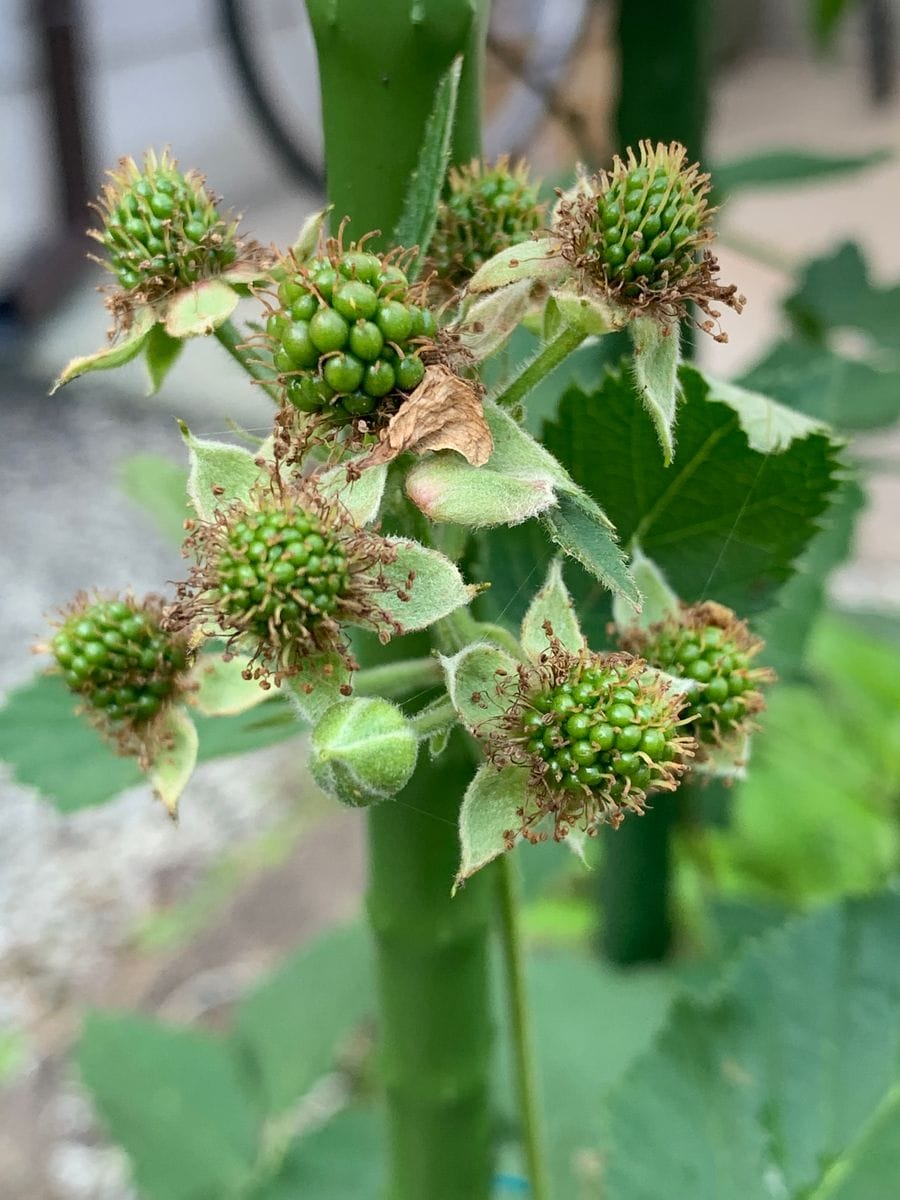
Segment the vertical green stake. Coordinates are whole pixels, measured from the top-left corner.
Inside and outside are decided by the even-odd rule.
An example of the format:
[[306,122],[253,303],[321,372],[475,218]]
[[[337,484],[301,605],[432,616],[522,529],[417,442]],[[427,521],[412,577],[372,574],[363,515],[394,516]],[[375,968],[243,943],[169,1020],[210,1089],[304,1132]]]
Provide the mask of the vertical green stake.
[[[644,138],[659,141],[679,140],[687,147],[691,160],[703,161],[709,102],[709,46],[714,13],[710,0],[619,0],[617,31],[621,73],[619,98],[616,113],[616,141],[620,151]],[[623,965],[663,959],[670,949],[673,929],[670,907],[671,839],[676,801],[665,793],[651,798],[652,807],[643,818],[628,818],[617,832],[609,831],[604,840],[604,859],[598,882],[601,907],[601,952],[612,962]],[[694,329],[686,328],[683,349],[689,354]]]
[[[459,736],[434,765],[423,750],[421,767],[401,796],[372,809],[369,818],[370,876],[368,907],[377,948],[382,1073],[387,1096],[388,1154],[387,1200],[488,1200],[491,1193],[492,1161],[489,1095],[491,1034],[487,960],[492,891],[490,876],[476,877],[451,901],[450,890],[458,860],[457,814],[473,766]],[[461,163],[480,153],[480,79],[488,0],[307,0],[319,56],[329,200],[333,203],[335,224],[348,215],[350,238],[378,228],[387,236],[397,222],[439,81],[457,54],[465,55],[453,142],[453,160]]]

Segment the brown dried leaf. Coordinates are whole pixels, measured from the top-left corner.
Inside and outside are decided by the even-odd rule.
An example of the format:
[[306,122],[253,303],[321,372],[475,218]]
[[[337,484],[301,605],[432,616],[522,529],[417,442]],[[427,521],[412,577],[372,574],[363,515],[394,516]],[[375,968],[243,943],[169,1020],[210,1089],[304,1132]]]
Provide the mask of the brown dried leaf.
[[424,379],[393,417],[382,433],[379,444],[360,466],[366,468],[390,462],[403,453],[423,454],[428,451],[451,449],[456,451],[475,467],[484,466],[493,450],[492,436],[484,415],[480,394],[476,385],[457,376],[446,366],[438,364],[427,367]]

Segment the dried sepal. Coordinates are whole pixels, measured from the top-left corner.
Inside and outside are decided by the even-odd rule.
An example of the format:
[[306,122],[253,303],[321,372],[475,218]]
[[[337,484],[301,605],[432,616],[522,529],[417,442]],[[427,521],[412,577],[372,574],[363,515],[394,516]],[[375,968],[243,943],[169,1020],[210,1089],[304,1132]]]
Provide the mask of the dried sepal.
[[698,743],[697,760],[702,761],[722,747],[743,747],[747,737],[756,727],[756,718],[766,705],[760,686],[775,681],[774,673],[770,668],[751,665],[765,645],[732,610],[720,604],[708,601],[692,605],[683,605],[664,619],[645,629],[633,624],[618,633],[619,643],[626,650],[643,657],[654,666],[692,685],[686,695],[684,714]]
[[82,711],[107,741],[121,754],[136,757],[145,770],[166,746],[168,714],[191,690],[188,673],[191,656],[187,633],[167,629],[163,622],[164,600],[152,594],[139,599],[130,594],[79,593],[54,623],[56,630],[48,645],[39,648],[50,653],[67,686],[82,701]]
[[479,696],[485,719],[474,731],[484,744],[487,757],[498,769],[516,767],[528,772],[527,800],[518,813],[519,825],[509,829],[509,848],[519,836],[536,843],[551,836],[560,841],[575,829],[594,837],[604,823],[617,827],[628,813],[643,813],[649,792],[675,790],[695,747],[680,714],[685,698],[670,688],[667,680],[643,660],[626,653],[596,654],[586,649],[576,652],[566,649],[547,626],[548,647],[538,659],[498,676],[494,687]]
[[595,289],[626,310],[631,317],[652,316],[669,324],[687,316],[693,303],[705,314],[699,326],[721,341],[726,336],[717,329],[722,304],[740,313],[745,302],[735,286],[720,284],[718,262],[708,248],[714,237],[708,200],[710,177],[689,161],[686,149],[676,141],[668,144],[641,141],[637,153],[629,149],[624,159],[615,157],[612,168],[586,180],[559,201],[555,211],[553,231],[560,244],[560,252],[579,274],[583,290]]
[[[250,656],[244,677],[256,679],[265,688],[308,670],[326,652],[335,652],[351,671],[356,666],[342,633],[343,621],[375,628],[383,641],[402,631],[399,622],[379,604],[379,595],[399,588],[383,574],[398,554],[391,542],[357,526],[336,500],[322,496],[308,480],[289,488],[274,474],[271,480],[253,487],[248,498],[217,509],[208,521],[189,521],[184,553],[196,560],[187,581],[178,586],[178,599],[166,615],[166,627],[181,630],[196,626],[225,638],[229,651]],[[403,595],[409,592],[414,580],[403,580]],[[300,686],[315,687],[314,676]]]

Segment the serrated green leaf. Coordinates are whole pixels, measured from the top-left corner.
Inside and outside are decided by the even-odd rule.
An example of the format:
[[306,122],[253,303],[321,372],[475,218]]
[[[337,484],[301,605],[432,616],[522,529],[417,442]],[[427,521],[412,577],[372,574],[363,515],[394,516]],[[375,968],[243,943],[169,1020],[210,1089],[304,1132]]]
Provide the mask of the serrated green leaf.
[[637,609],[640,602],[640,595],[628,569],[625,557],[618,543],[615,530],[605,514],[591,498],[584,493],[575,492],[559,496],[557,505],[542,514],[542,520],[555,543],[568,555],[574,558],[593,576],[614,594],[619,594]]
[[542,283],[549,287],[561,282],[571,271],[571,265],[559,255],[557,243],[551,237],[542,237],[508,247],[483,264],[468,283],[468,291],[474,295],[489,291],[525,280]]
[[301,1136],[287,1152],[276,1179],[267,1182],[247,1195],[246,1200],[333,1200],[377,1200],[382,1188],[384,1146],[385,1138],[378,1115],[370,1109],[345,1109],[323,1127]]
[[345,804],[358,807],[389,799],[398,794],[412,777],[418,756],[418,740],[412,726],[396,705],[380,697],[355,697],[334,703],[324,713],[312,733],[309,766],[313,778],[323,790]]
[[155,795],[162,802],[172,819],[177,816],[179,800],[196,766],[199,740],[196,728],[192,720],[181,707],[172,707],[166,715],[164,727],[165,743],[149,763],[149,777]]
[[731,383],[708,376],[703,376],[709,389],[709,400],[726,403],[735,411],[751,448],[763,454],[772,452],[779,453],[796,441],[815,433],[829,433],[827,424],[778,403],[768,397]]
[[180,422],[181,433],[189,452],[190,466],[187,489],[189,497],[198,516],[205,521],[211,520],[217,509],[221,509],[237,501],[247,501],[254,485],[269,477],[267,472],[255,463],[259,455],[239,446],[195,437],[184,422]]
[[415,279],[419,274],[435,229],[438,207],[447,171],[463,57],[457,56],[437,86],[434,105],[427,121],[416,167],[409,181],[401,214],[393,233],[393,244],[407,248],[418,247],[419,253],[408,269],[409,278]]
[[895,352],[900,351],[900,285],[881,287],[870,282],[867,264],[859,245],[847,242],[828,256],[809,263],[805,269],[798,289],[785,303],[786,311],[801,333],[821,341],[829,331],[844,329],[857,330],[868,336],[875,345]]
[[613,599],[613,619],[617,628],[624,629],[634,625],[646,629],[677,613],[680,607],[678,598],[668,583],[658,566],[643,553],[637,545],[633,551],[630,564],[631,574],[641,595],[641,608],[638,614],[617,595]]
[[[134,760],[117,756],[82,716],[76,715],[77,699],[68,691],[59,675],[42,675],[10,693],[0,719],[0,759],[8,763],[18,784],[34,788],[64,813],[109,801],[121,791],[140,783],[143,778]],[[275,696],[265,712],[251,712],[234,717],[212,719],[198,716],[195,722],[199,737],[198,762],[261,748],[297,735],[300,726],[291,721],[272,723],[266,716],[288,712],[286,704]]]
[[612,1200],[637,1200],[664,1195],[691,1196],[693,1200],[770,1200],[776,1180],[779,1195],[787,1200],[821,1200],[839,1193],[857,1200],[882,1200],[885,1178],[872,1175],[864,1150],[876,1150],[885,1166],[897,1152],[885,1152],[889,1124],[900,1134],[900,965],[892,949],[900,916],[900,897],[892,895],[817,912],[763,938],[742,957],[721,997],[712,1005],[680,1004],[652,1051],[634,1066],[609,1097],[605,1194]]
[[179,356],[183,348],[183,341],[169,336],[162,324],[157,323],[151,327],[144,345],[144,353],[149,379],[148,395],[153,395],[158,392],[167,375]]
[[535,661],[548,649],[549,639],[546,626],[551,626],[553,636],[567,649],[577,654],[585,647],[584,639],[572,601],[563,581],[561,558],[557,557],[551,562],[545,582],[535,596],[526,613],[522,623],[520,638],[523,650],[528,657]]
[[519,766],[509,766],[499,770],[491,764],[485,763],[480,767],[466,791],[460,808],[459,829],[461,853],[460,864],[454,884],[454,891],[474,874],[496,858],[512,848],[523,819],[518,813],[525,803],[529,776],[527,768]]
[[[599,390],[590,395],[572,388],[561,399],[557,420],[545,426],[545,444],[602,506],[626,545],[636,538],[645,553],[656,562],[678,595],[687,603],[713,598],[748,615],[767,606],[774,590],[789,577],[794,563],[816,531],[816,521],[826,508],[835,485],[836,449],[827,435],[809,428],[778,453],[753,450],[741,423],[749,415],[715,399],[699,371],[683,366],[680,373],[684,398],[679,414],[679,440],[672,466],[665,468],[655,447],[655,432],[625,371],[608,371]],[[754,435],[784,442],[783,424],[768,406],[769,419]]]
[[886,161],[891,155],[885,151],[876,151],[860,155],[826,155],[799,148],[765,151],[716,164],[712,171],[714,190],[718,196],[746,189],[787,186],[855,173]]
[[389,538],[396,551],[396,560],[379,568],[383,586],[376,595],[377,604],[396,621],[404,633],[424,628],[471,601],[473,591],[464,581],[456,565],[442,553],[405,538]]
[[361,924],[332,928],[286,960],[266,980],[239,1003],[234,1020],[232,1037],[252,1063],[251,1076],[258,1090],[264,1112],[270,1116],[291,1108],[334,1063],[339,1044],[375,1006],[374,975],[369,933]]
[[317,486],[323,496],[336,499],[349,514],[356,524],[365,525],[375,520],[378,516],[387,477],[387,468],[385,464],[366,469],[357,479],[347,481],[347,464],[341,464],[315,477]]
[[485,642],[469,645],[452,657],[441,657],[449,697],[460,718],[469,730],[474,730],[505,710],[508,704],[497,696],[497,689],[504,679],[514,679],[517,665],[509,654],[495,646]]
[[50,389],[50,395],[54,395],[61,387],[82,375],[96,371],[111,369],[128,363],[139,354],[156,320],[152,310],[143,309],[138,312],[130,329],[118,340],[89,355],[73,358],[65,367]]
[[206,1034],[168,1027],[140,1016],[93,1013],[89,1017],[77,1051],[77,1065],[109,1133],[127,1150],[141,1195],[148,1200],[196,1200],[199,1195],[238,1199],[251,1181],[257,1151],[258,1121],[228,1047]]
[[203,281],[176,293],[167,304],[164,323],[167,334],[175,340],[210,334],[230,317],[237,305],[239,297],[235,289],[223,281],[213,279]]
[[847,358],[818,343],[811,343],[796,339],[777,342],[765,357],[739,380],[742,386],[770,396],[795,409],[826,422],[840,431],[864,431],[892,425],[900,419],[900,364],[891,357],[883,355],[869,359]]
[[629,330],[634,348],[633,367],[638,391],[656,429],[666,465],[671,463],[674,450],[673,436],[679,387],[677,371],[680,359],[680,329],[677,323],[667,325],[653,318],[639,317],[629,324]]
[[187,493],[188,473],[185,468],[159,455],[143,454],[133,456],[123,461],[119,469],[122,488],[125,495],[148,512],[162,536],[168,541],[180,546],[184,537],[184,521],[191,513]]
[[221,654],[204,653],[199,656],[191,671],[191,682],[194,686],[191,696],[191,703],[200,712],[209,717],[217,717],[237,715],[256,707],[268,698],[267,692],[261,688],[257,680],[243,678],[250,662],[246,655],[235,655],[226,661]]

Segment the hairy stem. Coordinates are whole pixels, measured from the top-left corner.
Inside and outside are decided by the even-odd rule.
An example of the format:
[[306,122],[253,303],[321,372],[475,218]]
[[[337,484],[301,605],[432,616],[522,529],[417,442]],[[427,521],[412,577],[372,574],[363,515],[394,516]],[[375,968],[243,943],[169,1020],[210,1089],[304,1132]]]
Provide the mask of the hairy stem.
[[504,407],[510,407],[521,402],[548,375],[567,357],[583,343],[587,336],[585,333],[570,326],[564,326],[560,332],[543,346],[537,353],[500,392],[492,397],[497,404]]
[[369,696],[376,695],[391,699],[403,699],[443,683],[443,671],[437,659],[432,656],[385,663],[363,669],[355,677],[354,690],[358,695]]
[[280,404],[281,398],[272,374],[265,366],[254,360],[252,351],[245,346],[245,341],[236,325],[230,320],[226,320],[214,330],[215,335],[220,344],[251,378],[260,383],[263,389],[276,404]]
[[457,718],[455,710],[449,698],[445,697],[409,719],[419,737],[426,737],[430,734],[440,732],[456,722]]
[[549,1200],[550,1195],[543,1124],[540,1106],[531,1013],[528,999],[519,914],[521,904],[520,889],[509,856],[502,856],[496,863],[501,938],[519,1103],[523,1142],[532,1200]]

